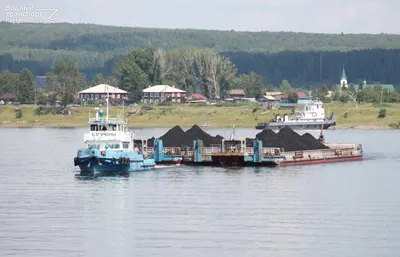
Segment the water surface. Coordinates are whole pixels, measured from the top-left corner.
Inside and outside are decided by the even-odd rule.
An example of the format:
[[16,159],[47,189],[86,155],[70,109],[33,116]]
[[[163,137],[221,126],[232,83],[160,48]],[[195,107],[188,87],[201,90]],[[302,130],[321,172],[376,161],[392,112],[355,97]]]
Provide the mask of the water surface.
[[[278,168],[245,168],[235,169],[196,167],[177,167],[134,173],[128,178],[106,178],[95,180],[79,180],[74,177],[76,169],[72,164],[77,149],[83,146],[83,129],[17,129],[0,129],[0,246],[0,256],[198,256],[202,257],[217,256],[313,256],[317,257],[324,256],[400,256],[400,159],[397,147],[400,143],[399,131],[326,131],[326,139],[330,142],[353,142],[362,143],[366,154],[365,160],[361,162]],[[141,129],[136,132],[145,137],[162,135],[167,129]],[[238,136],[254,136],[257,130],[244,129],[236,131]],[[225,136],[230,130],[211,130],[207,131]]]

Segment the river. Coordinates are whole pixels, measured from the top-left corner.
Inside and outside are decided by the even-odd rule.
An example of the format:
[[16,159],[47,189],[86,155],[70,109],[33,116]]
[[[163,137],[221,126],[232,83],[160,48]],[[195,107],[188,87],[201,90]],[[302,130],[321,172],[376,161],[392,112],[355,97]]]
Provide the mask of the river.
[[[399,150],[400,140],[399,131],[325,131],[327,142],[363,143],[365,161],[296,167],[274,168],[239,168],[233,169],[198,167],[176,167],[133,173],[127,178],[104,178],[96,180],[80,180],[73,177],[77,169],[72,163],[77,149],[83,146],[83,129],[50,129],[40,128],[30,129],[0,128],[0,256],[50,256],[54,257],[79,256],[187,256],[194,257],[251,256],[312,257],[329,256],[398,257],[400,253],[400,158]],[[161,136],[167,129],[139,129],[140,136]],[[237,136],[254,136],[257,131],[249,129],[238,129]],[[212,134],[228,135],[226,130],[209,129]]]

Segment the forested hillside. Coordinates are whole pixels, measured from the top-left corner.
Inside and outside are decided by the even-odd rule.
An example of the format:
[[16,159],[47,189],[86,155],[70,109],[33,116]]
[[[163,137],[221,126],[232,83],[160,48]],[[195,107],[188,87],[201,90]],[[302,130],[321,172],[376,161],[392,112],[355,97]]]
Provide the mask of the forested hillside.
[[66,23],[52,24],[12,24],[2,22],[0,28],[0,70],[9,70],[13,72],[19,72],[24,68],[28,68],[35,75],[43,75],[52,70],[58,60],[70,60],[76,62],[80,71],[84,73],[89,81],[98,73],[103,73],[106,77],[114,69],[120,56],[125,56],[131,49],[151,46],[155,49],[182,49],[186,46],[195,46],[203,48],[209,48],[231,58],[232,62],[237,66],[239,73],[247,73],[252,70],[262,75],[267,84],[271,83],[278,84],[284,79],[288,79],[292,84],[299,86],[312,82],[319,81],[319,58],[321,51],[323,58],[323,78],[327,84],[336,83],[341,70],[342,65],[346,65],[346,70],[350,81],[360,79],[365,77],[369,80],[387,83],[400,84],[399,59],[400,48],[400,35],[393,35],[381,34],[376,35],[360,34],[320,34],[285,32],[247,32],[177,29],[130,28],[83,24],[70,24]]
[[358,83],[365,79],[371,82],[378,81],[382,83],[395,84],[400,85],[400,50],[396,49],[394,50],[372,49],[374,50],[364,50],[344,52],[335,51],[333,52],[300,52],[286,51],[272,54],[264,53],[234,52],[223,52],[222,55],[229,58],[236,66],[240,73],[246,73],[250,71],[254,71],[262,76],[267,83],[278,84],[284,79],[289,80],[292,84],[300,86],[304,84],[310,84],[315,83],[319,84],[320,80],[320,60],[322,60],[322,75],[323,83],[329,85],[333,83],[339,83],[343,65],[344,65],[349,82]]

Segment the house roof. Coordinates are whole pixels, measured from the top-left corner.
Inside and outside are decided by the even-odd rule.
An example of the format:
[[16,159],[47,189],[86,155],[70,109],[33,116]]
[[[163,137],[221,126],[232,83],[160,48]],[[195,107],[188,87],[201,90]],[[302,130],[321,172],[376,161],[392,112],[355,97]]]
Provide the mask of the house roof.
[[206,100],[207,100],[207,97],[203,96],[205,95],[199,94],[193,94],[188,97],[191,99]]
[[156,85],[147,88],[142,91],[142,92],[147,93],[185,93],[186,91],[173,87],[172,87],[168,85]]
[[274,101],[277,99],[275,97],[268,95],[264,95],[263,98],[270,101]]
[[275,96],[280,95],[283,93],[281,92],[265,92],[265,95],[268,96]]
[[[299,99],[308,99],[311,98],[303,93],[303,92],[298,91],[296,92]],[[288,94],[284,94],[279,97],[282,99],[288,99]]]
[[245,95],[245,91],[242,89],[231,89],[233,90],[229,90],[228,94],[231,95]]
[[80,91],[79,94],[106,94],[107,92],[110,94],[127,94],[127,91],[111,86],[107,84],[99,84],[99,85],[91,87],[87,89]]
[[16,94],[14,93],[5,93],[4,95],[0,96],[0,100],[12,100],[16,98]]

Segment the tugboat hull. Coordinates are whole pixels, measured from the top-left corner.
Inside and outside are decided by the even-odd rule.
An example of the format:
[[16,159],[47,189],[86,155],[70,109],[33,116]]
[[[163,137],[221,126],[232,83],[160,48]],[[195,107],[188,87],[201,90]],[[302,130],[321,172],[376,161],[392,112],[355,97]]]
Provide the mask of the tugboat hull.
[[78,151],[78,155],[74,159],[74,165],[79,167],[82,175],[93,175],[93,173],[97,173],[107,175],[114,175],[123,174],[131,172],[149,170],[155,168],[155,164],[154,159],[149,159],[145,158],[142,154],[124,153],[125,154],[120,156],[118,152],[107,151],[103,152],[104,156],[98,153],[95,149],[91,155],[84,154],[88,151],[82,150],[84,151]]
[[276,130],[280,130],[281,128],[288,127],[294,130],[320,130],[321,128],[325,130],[332,126],[336,126],[336,122],[326,121],[328,122],[276,122],[262,123],[257,125],[256,128],[262,130],[267,129]]

